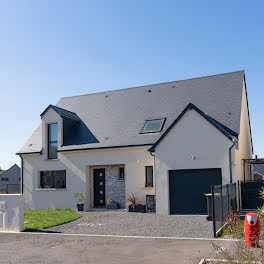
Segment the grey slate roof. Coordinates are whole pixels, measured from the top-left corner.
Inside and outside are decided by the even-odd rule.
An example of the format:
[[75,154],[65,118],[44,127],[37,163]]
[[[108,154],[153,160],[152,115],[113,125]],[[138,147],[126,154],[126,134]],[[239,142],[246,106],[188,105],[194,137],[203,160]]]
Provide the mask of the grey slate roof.
[[[235,72],[190,79],[157,84],[125,89],[63,98],[57,103],[57,107],[70,111],[76,114],[97,140],[97,143],[69,145],[60,147],[59,151],[78,149],[86,149],[116,147],[138,145],[153,145],[180,114],[189,103],[193,104],[217,122],[222,126],[238,134],[240,129],[240,122],[241,104],[244,75],[244,71]],[[42,148],[41,133],[41,125],[22,148],[18,153],[40,152]],[[143,125],[145,120],[158,118],[167,118],[163,129],[160,133],[140,134]]]

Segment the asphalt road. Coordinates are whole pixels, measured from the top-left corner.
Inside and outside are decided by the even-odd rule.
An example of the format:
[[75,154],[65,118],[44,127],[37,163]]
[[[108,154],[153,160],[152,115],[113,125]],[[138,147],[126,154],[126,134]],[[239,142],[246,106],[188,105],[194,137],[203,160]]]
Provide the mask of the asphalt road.
[[[197,264],[202,257],[213,257],[212,241],[208,240],[184,239],[152,238],[123,237],[97,236],[61,234],[41,234],[21,233],[17,234],[13,233],[0,233],[0,264],[27,264],[31,263],[46,264],[50,263],[55,264],[59,263],[70,264],[80,263],[103,264],[121,264],[148,263],[155,264],[180,263]],[[234,241],[216,241],[222,246],[229,247],[233,245]]]

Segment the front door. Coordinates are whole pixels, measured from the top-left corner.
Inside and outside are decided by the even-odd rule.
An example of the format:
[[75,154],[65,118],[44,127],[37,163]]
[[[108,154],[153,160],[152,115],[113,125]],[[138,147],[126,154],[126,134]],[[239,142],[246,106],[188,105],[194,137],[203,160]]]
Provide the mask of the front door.
[[94,169],[94,207],[105,207],[105,169],[103,168],[99,169]]

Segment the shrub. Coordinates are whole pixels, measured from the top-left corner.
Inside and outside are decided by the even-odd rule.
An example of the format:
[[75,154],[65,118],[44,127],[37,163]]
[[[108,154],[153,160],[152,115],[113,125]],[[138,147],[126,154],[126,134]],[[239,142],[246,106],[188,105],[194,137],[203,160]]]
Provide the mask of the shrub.
[[236,237],[240,236],[239,228],[237,227],[239,227],[240,219],[240,214],[238,213],[236,213],[231,209],[228,214],[227,221],[227,228],[230,233],[235,235]]
[[84,190],[83,192],[78,192],[74,194],[74,196],[79,204],[81,204],[85,201],[86,197]]
[[133,209],[135,207],[136,203],[137,199],[138,200],[137,196],[133,193],[131,193],[127,199],[127,200],[130,204],[131,206],[132,204]]

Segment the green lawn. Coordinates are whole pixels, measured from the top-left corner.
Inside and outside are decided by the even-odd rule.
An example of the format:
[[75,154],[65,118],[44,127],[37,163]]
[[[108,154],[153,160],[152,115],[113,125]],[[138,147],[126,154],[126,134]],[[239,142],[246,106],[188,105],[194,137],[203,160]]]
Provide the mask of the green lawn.
[[24,225],[25,231],[36,231],[55,226],[70,222],[81,217],[82,215],[74,210],[72,209],[51,209],[47,210],[25,210],[24,213],[24,221],[26,222]]

